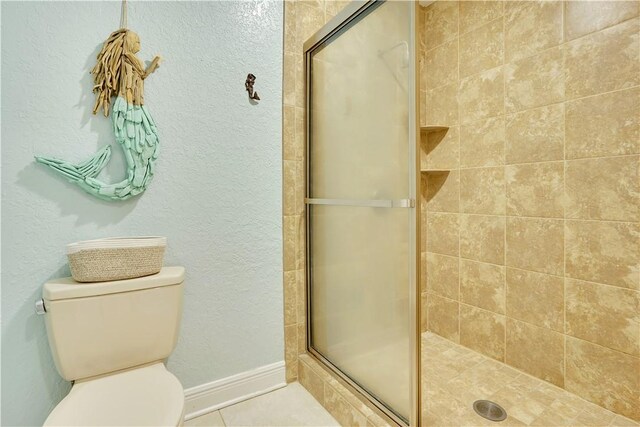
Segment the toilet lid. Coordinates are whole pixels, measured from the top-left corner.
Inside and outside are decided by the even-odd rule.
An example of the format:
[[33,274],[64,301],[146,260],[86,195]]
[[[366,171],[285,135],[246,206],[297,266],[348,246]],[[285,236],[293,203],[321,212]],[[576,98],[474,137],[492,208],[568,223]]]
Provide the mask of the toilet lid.
[[178,379],[166,370],[162,362],[152,365],[77,383],[72,388],[70,392],[54,409],[45,422],[43,426],[178,426],[182,420],[184,408],[184,391]]

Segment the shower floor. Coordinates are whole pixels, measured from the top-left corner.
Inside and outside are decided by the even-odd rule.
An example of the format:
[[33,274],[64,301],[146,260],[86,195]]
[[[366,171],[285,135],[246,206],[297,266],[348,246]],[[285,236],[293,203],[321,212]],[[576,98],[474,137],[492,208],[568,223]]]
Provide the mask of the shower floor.
[[[520,426],[524,425],[539,426],[639,426],[640,424],[602,408],[566,391],[443,338],[430,332],[424,332],[422,336],[422,366],[423,426]],[[505,409],[508,415],[506,420],[499,423],[492,422],[481,417],[474,412],[472,405],[474,400],[486,399],[497,403]]]

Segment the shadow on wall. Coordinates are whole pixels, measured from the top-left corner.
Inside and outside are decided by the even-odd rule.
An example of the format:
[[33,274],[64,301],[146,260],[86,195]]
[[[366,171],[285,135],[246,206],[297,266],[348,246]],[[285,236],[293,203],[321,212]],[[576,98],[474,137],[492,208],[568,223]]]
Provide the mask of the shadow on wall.
[[139,198],[135,197],[126,201],[116,202],[103,201],[86,193],[76,186],[68,182],[42,165],[36,164],[34,160],[18,173],[17,184],[40,196],[56,202],[60,210],[60,216],[64,217],[73,215],[77,216],[76,225],[94,224],[99,227],[116,224],[129,215],[136,205]]
[[[9,376],[8,370],[14,375],[21,375],[16,371],[16,367],[32,369],[37,366],[38,372],[37,378],[41,378],[41,387],[37,387],[27,391],[34,396],[27,396],[26,400],[45,400],[51,404],[44,414],[29,414],[27,419],[39,418],[43,423],[51,410],[68,394],[72,385],[57,374],[48,341],[44,319],[44,317],[36,314],[34,308],[34,302],[41,297],[42,290],[39,286],[35,291],[25,298],[24,302],[14,317],[3,324],[2,337],[2,346],[6,348],[20,346],[28,350],[24,353],[19,354],[11,353],[4,353],[2,358],[3,374]],[[13,405],[12,398],[24,399],[24,396],[14,396],[10,393],[2,393],[3,419],[22,420],[26,424],[25,414],[11,414],[12,411],[20,411],[20,405]],[[67,265],[63,265],[46,280],[61,277],[69,274]],[[29,343],[25,348],[24,342]]]
[[[89,195],[57,174],[42,165],[37,165],[34,160],[19,172],[17,184],[42,197],[47,198],[58,203],[61,216],[77,215],[76,225],[94,224],[98,226],[104,226],[118,223],[124,218],[135,208],[138,197],[122,202],[108,202]],[[75,107],[83,111],[79,126],[84,127],[89,124],[91,132],[98,136],[97,147],[95,151],[87,150],[82,147],[83,141],[77,141],[78,147],[78,152],[87,153],[79,157],[77,152],[65,153],[63,159],[74,163],[83,161],[104,145],[112,145],[112,158],[99,176],[107,182],[116,182],[123,179],[126,168],[123,152],[115,141],[111,118],[100,113],[93,115],[93,108],[95,101],[93,91],[93,78],[91,71],[96,62],[96,58],[102,47],[103,43],[99,43],[89,56],[85,64],[83,75],[79,82],[81,87],[81,95],[78,103]],[[50,155],[47,153],[32,153],[40,155]]]

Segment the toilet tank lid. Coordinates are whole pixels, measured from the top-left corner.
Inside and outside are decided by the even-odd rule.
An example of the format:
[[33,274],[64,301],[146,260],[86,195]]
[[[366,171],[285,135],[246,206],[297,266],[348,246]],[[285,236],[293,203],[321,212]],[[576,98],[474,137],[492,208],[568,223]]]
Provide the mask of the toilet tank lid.
[[163,267],[160,272],[156,274],[133,279],[92,283],[84,283],[76,282],[70,277],[55,279],[45,283],[43,290],[43,298],[46,300],[57,300],[88,297],[133,291],[179,284],[184,281],[185,269],[181,266],[172,266],[170,267]]

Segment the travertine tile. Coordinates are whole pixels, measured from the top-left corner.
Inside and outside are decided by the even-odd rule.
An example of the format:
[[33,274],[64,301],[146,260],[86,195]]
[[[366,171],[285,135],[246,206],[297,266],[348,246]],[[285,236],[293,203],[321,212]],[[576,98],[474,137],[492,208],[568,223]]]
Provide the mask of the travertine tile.
[[505,122],[504,117],[494,117],[460,126],[460,167],[482,167],[504,165],[505,130]]
[[[427,125],[426,118],[426,110],[427,112],[426,103],[426,99],[427,97],[426,90],[420,90],[420,94],[419,99],[420,105],[419,122],[420,126],[425,126]],[[426,84],[421,84],[421,88],[426,86]]]
[[457,36],[458,26],[459,9],[457,1],[437,1],[426,8],[425,15],[425,45],[428,50],[439,45],[452,38]]
[[305,270],[296,270],[296,274],[295,278],[296,282],[296,291],[297,305],[296,315],[298,324],[305,323],[306,319],[306,285]]
[[427,252],[426,257],[427,291],[455,300],[459,300],[459,258]]
[[297,220],[296,216],[283,216],[284,242],[284,246],[283,250],[284,254],[284,271],[296,270],[296,254],[297,250],[296,246],[297,230]]
[[507,268],[506,275],[506,312],[508,317],[524,321],[542,327],[548,328],[560,332],[564,331],[563,321],[564,315],[564,279],[561,277],[511,268]]
[[427,182],[427,178],[425,173],[420,173],[420,186],[421,186],[419,195],[420,199],[420,225],[419,223],[420,231],[420,252],[426,252],[427,234],[427,209],[426,204]]
[[507,266],[550,274],[559,275],[563,274],[563,263],[564,255],[563,251],[564,233],[563,220],[508,217],[506,229],[506,262]]
[[458,215],[456,214],[430,212],[427,215],[427,251],[448,255],[457,256],[459,251],[459,236]]
[[296,251],[296,258],[295,269],[298,270],[304,269],[305,261],[306,228],[305,221],[305,217],[298,215],[295,216],[296,234],[296,241],[295,245]]
[[295,66],[296,56],[292,53],[285,53],[283,57],[283,104],[287,106],[296,106],[295,93],[295,82],[296,78],[295,71]]
[[324,20],[327,21],[339,14],[350,2],[349,0],[328,0],[324,2],[325,6],[325,11],[326,15]]
[[566,218],[635,221],[640,220],[640,156],[625,156],[621,157],[600,158],[576,160],[566,162],[566,187],[567,207]]
[[421,252],[421,256],[420,281],[420,292],[426,292],[427,290],[427,269],[428,265],[427,260],[427,253],[425,252]]
[[285,333],[284,337],[285,347],[285,374],[287,382],[294,381],[298,376],[297,351],[297,325],[291,325],[285,326]]
[[298,379],[301,385],[310,392],[313,397],[319,402],[324,405],[324,383],[320,376],[315,372],[306,364],[302,361],[298,359]]
[[440,297],[434,294],[430,294],[428,300],[428,326],[430,330],[437,334],[454,342],[459,342],[459,332],[458,328],[459,318],[459,302]]
[[525,164],[506,166],[505,172],[507,207],[507,215],[520,216],[529,216],[559,218],[563,218],[564,178],[564,162],[546,162],[540,163]]
[[459,104],[459,119],[461,123],[467,123],[476,121],[482,119],[500,115],[504,113],[504,76],[503,67],[497,67],[465,78],[460,81],[458,98]]
[[543,161],[564,160],[564,104],[556,104],[528,110],[506,116],[506,137],[505,156],[507,164]]
[[611,412],[602,409],[597,411],[584,411],[578,415],[574,421],[574,424],[581,426],[608,426],[612,421],[615,415]]
[[503,20],[500,18],[471,31],[459,37],[460,52],[459,56],[460,66],[460,76],[461,78],[497,67],[503,64],[503,47],[504,43],[503,34]]
[[[539,427],[547,427],[574,426],[573,421],[575,417],[579,414],[579,411],[575,411],[572,406],[563,404],[563,403],[557,401],[554,402],[548,407],[536,418],[528,425]],[[567,415],[567,412],[571,413],[575,412],[575,415]]]
[[304,160],[304,156],[306,148],[306,137],[305,118],[306,114],[304,109],[300,108],[295,108],[295,144],[296,148],[295,155],[296,160]]
[[539,54],[505,65],[505,110],[510,113],[547,105],[563,101],[565,94],[565,80],[563,72],[563,54],[562,47],[547,50]]
[[505,215],[504,167],[493,167],[491,168],[482,168],[464,169],[460,170],[460,207],[461,211],[467,213]]
[[562,387],[564,383],[564,338],[563,334],[507,318],[506,341],[506,362],[511,365],[528,373],[549,382]]
[[503,1],[459,1],[459,25],[460,33],[464,34],[499,17],[503,15]]
[[425,52],[425,68],[424,72],[426,83],[425,89],[430,90],[448,84],[456,83],[458,76],[458,41],[455,39]]
[[296,5],[296,46],[300,47],[298,52],[302,54],[302,47],[305,41],[312,35],[321,28],[324,23],[324,8],[322,2],[306,2],[298,1]]
[[426,197],[427,211],[446,212],[459,212],[459,207],[460,191],[459,172],[456,170],[449,172],[430,172],[426,174],[427,178],[427,192]]
[[380,416],[375,413],[373,413],[367,417],[367,427],[392,427],[391,425]]
[[634,289],[640,289],[639,267],[640,259],[640,225],[631,223],[594,221],[567,220],[566,225],[566,276],[588,281],[613,285]]
[[303,55],[297,54],[295,58],[295,95],[296,107],[305,109],[305,94],[306,88],[305,84],[306,80],[305,78],[304,59]]
[[566,284],[566,333],[573,336],[616,350],[640,357],[640,293],[636,291],[617,287],[575,280],[567,279]]
[[458,87],[457,83],[453,83],[433,89],[426,90],[426,125],[432,125],[452,126],[457,124],[458,120]]
[[619,427],[636,427],[640,425],[640,423],[619,415],[617,415],[611,423],[610,425],[612,426]]
[[504,361],[505,338],[505,317],[489,311],[479,309],[465,304],[460,304],[460,343],[465,346],[470,348],[497,360]]
[[297,323],[297,330],[298,331],[297,338],[297,347],[298,355],[302,354],[306,352],[307,344],[307,333],[306,322],[304,323]]
[[286,105],[283,105],[283,160],[295,160],[296,153],[295,134],[295,107]]
[[632,87],[640,84],[640,43],[639,32],[640,21],[637,17],[610,28],[575,40],[566,45],[566,97],[570,99]]
[[294,0],[286,0],[284,3],[284,33],[283,48],[284,52],[289,53],[296,53],[295,47],[296,45],[296,6],[295,8],[297,2]]
[[568,159],[618,155],[640,153],[640,89],[635,88],[571,101],[566,104],[566,155]]
[[490,400],[500,402],[508,414],[515,417],[526,425],[531,423],[541,415],[547,406],[546,396],[538,394],[533,390],[528,387],[524,389],[518,386],[517,382],[514,381],[512,384],[508,384],[492,396]]
[[460,215],[460,255],[465,258],[485,262],[503,265],[504,261],[505,218],[498,216],[470,215]]
[[364,427],[367,423],[366,417],[362,413],[358,411],[343,398],[334,388],[327,384],[325,384],[324,391],[324,407],[341,425],[345,426]]
[[558,1],[507,1],[505,5],[505,33],[506,61],[511,62],[524,58],[561,43],[563,39],[562,28],[562,2]]
[[421,306],[420,322],[421,324],[421,332],[425,332],[428,331],[428,313],[429,295],[425,292],[421,294],[420,300]]
[[565,386],[567,390],[624,416],[640,420],[640,405],[637,404],[640,399],[640,359],[632,356],[575,338],[566,337],[566,367]]
[[297,300],[296,271],[286,271],[284,274],[284,324],[286,326],[297,323]]
[[296,160],[284,160],[283,163],[283,215],[296,215]]
[[565,1],[565,40],[571,40],[608,27],[614,25],[638,15],[638,11],[640,3],[636,1]]
[[505,314],[505,267],[462,259],[460,261],[460,301],[464,303],[497,313],[501,314]]
[[422,132],[421,137],[421,164],[424,169],[444,170],[455,169],[459,167],[459,129],[456,125],[445,130],[430,132]]

